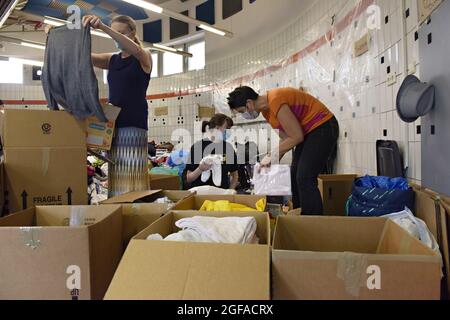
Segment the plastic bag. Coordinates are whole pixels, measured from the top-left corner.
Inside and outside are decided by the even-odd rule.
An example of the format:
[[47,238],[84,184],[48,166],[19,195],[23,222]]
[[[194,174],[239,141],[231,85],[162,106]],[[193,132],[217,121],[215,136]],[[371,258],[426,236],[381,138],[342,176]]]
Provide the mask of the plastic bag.
[[372,188],[376,188],[388,190],[409,190],[408,181],[404,178],[390,178],[382,176],[369,176],[367,175],[357,180],[356,185],[361,187]]
[[273,165],[269,168],[261,168],[260,164],[256,164],[254,169],[254,173],[252,181],[254,185],[256,195],[277,196],[288,196],[292,195],[291,186],[291,173],[290,166],[286,165]]

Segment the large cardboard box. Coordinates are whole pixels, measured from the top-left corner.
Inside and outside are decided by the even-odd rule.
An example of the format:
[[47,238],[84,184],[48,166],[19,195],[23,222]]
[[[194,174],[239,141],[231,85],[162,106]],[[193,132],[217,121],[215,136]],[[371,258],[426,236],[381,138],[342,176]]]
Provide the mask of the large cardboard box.
[[324,215],[339,216],[344,216],[346,203],[348,199],[352,192],[353,183],[357,176],[356,174],[345,174],[341,175],[320,175],[318,179],[318,185],[323,201]]
[[86,143],[87,147],[95,149],[106,150],[110,150],[114,134],[115,122],[121,110],[120,108],[112,105],[103,105],[104,114],[109,121],[105,123],[100,121],[95,117],[90,117],[85,120],[86,132]]
[[450,298],[450,245],[449,241],[450,229],[450,199],[445,199],[440,202],[440,211],[444,214],[446,222],[446,228],[443,229],[444,240],[446,238],[442,243],[441,251],[443,252],[443,256],[445,267],[445,297],[448,301]]
[[174,224],[177,220],[198,215],[196,211],[174,211],[165,215],[132,239],[124,255],[104,299],[114,300],[118,299],[161,300],[266,300],[270,299],[270,251],[269,218],[267,213],[227,213],[221,212],[209,213],[208,216],[220,217],[233,216],[241,217],[248,216],[254,216],[257,222],[257,235],[260,239],[260,244],[250,244],[246,245],[155,241],[145,240],[148,235],[158,233],[165,236],[178,231]]
[[[0,219],[0,284],[0,299],[102,299],[120,260],[122,252],[121,240],[122,222],[120,206],[115,205],[103,206],[57,206],[35,207]],[[80,226],[69,226],[75,224]]]
[[6,196],[6,212],[10,213],[25,209],[34,205],[86,205],[88,200],[87,193],[86,152],[84,126],[65,111],[53,111],[19,110],[7,109],[0,113],[1,132],[4,151],[5,180]]
[[256,204],[260,199],[266,198],[265,196],[255,195],[197,195],[187,198],[184,202],[179,203],[172,208],[174,210],[198,210],[202,207],[203,203],[207,200],[214,201],[226,200],[234,203],[241,204],[247,206],[251,208],[256,208]]
[[4,165],[3,160],[0,160],[0,217],[2,217],[4,213],[4,204],[5,200],[4,195],[5,190],[4,185]]
[[439,256],[392,221],[381,218],[322,217],[295,217],[283,216],[278,218],[274,239],[272,255],[272,282],[274,299],[313,300],[333,300],[426,299],[440,299],[441,261]]
[[154,190],[180,190],[180,177],[177,175],[152,174],[149,174],[149,184],[151,189]]
[[[125,249],[131,238],[150,225],[163,215],[175,205],[194,195],[195,194],[188,191],[174,191],[148,190],[150,191],[132,192],[108,199],[102,202],[102,204],[122,204],[123,226],[122,238]],[[162,203],[152,203],[162,197],[167,197],[174,202],[173,205]]]

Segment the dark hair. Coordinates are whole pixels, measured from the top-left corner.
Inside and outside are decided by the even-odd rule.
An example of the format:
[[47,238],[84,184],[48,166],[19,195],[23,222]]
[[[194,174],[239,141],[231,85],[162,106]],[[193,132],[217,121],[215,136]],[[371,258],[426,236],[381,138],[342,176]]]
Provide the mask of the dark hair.
[[228,128],[231,128],[234,124],[233,120],[229,117],[223,114],[218,113],[220,114],[216,114],[209,120],[211,121],[203,121],[202,126],[202,132],[205,133],[207,127],[210,129],[214,129],[214,128],[223,126],[226,122]]
[[259,96],[253,89],[247,86],[243,86],[236,88],[233,92],[229,93],[228,102],[228,103],[231,109],[234,109],[245,106],[247,104],[247,100],[256,100]]

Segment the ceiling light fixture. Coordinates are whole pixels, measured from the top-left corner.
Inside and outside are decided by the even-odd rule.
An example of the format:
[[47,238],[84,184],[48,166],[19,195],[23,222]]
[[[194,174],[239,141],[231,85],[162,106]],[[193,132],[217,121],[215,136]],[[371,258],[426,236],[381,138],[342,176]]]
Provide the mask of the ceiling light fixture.
[[151,3],[141,0],[122,0],[125,2],[141,7],[156,13],[161,14],[163,13],[163,8]]

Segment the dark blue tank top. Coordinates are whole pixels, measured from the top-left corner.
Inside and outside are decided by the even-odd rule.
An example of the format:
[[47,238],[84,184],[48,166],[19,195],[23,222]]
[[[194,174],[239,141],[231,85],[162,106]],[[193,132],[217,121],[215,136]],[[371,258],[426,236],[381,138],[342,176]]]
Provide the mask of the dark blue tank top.
[[116,122],[116,128],[131,127],[136,127],[148,130],[148,104],[146,98],[146,94],[150,79],[150,74],[145,73],[142,68],[138,59],[133,56],[122,58],[120,54],[114,54],[111,58],[109,64],[108,76],[107,76],[109,87],[109,102],[114,105],[120,107],[121,111]]

